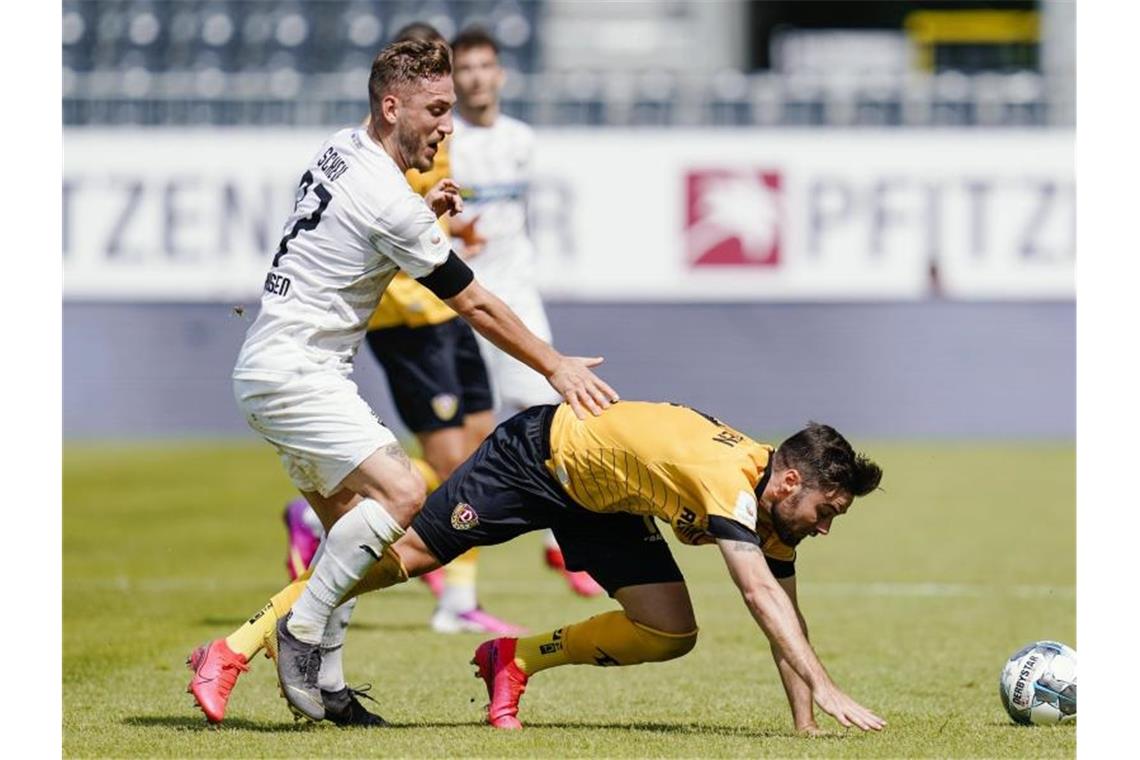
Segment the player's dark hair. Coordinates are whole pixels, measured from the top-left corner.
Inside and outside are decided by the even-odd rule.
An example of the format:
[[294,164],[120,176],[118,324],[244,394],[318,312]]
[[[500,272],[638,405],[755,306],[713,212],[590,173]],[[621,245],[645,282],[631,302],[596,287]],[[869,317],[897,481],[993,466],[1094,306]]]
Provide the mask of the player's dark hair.
[[402,27],[395,35],[392,42],[398,42],[411,40],[423,42],[445,42],[443,35],[432,25],[422,21],[414,21]]
[[774,465],[780,469],[797,469],[807,486],[826,491],[840,489],[849,493],[854,497],[864,496],[879,487],[882,476],[882,469],[863,454],[855,452],[849,442],[832,427],[810,421],[808,426],[781,443],[775,454]]
[[453,51],[458,52],[462,50],[483,47],[490,47],[497,57],[500,51],[497,41],[485,28],[476,25],[465,28],[452,40],[451,45]]
[[379,106],[384,96],[397,88],[413,84],[423,79],[437,79],[451,74],[451,60],[450,49],[444,40],[423,40],[410,39],[392,42],[378,53],[372,65],[369,81],[369,100],[373,119],[379,119]]

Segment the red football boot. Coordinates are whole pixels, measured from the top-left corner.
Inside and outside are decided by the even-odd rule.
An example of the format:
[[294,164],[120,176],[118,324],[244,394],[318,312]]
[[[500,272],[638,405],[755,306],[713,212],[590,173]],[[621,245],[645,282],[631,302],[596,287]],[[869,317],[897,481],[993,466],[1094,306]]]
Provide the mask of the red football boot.
[[187,688],[210,723],[219,723],[223,720],[229,697],[239,675],[249,669],[247,658],[243,655],[232,651],[223,637],[206,645],[202,645],[193,651],[187,659],[186,664],[195,673]]
[[546,564],[551,568],[560,572],[574,593],[584,597],[595,597],[605,593],[605,589],[599,584],[585,571],[571,571],[566,568],[563,556],[560,548],[549,546],[545,548],[545,556]]
[[487,707],[487,722],[495,728],[513,730],[521,729],[522,725],[517,718],[519,700],[525,691],[528,677],[514,662],[517,638],[499,638],[482,643],[477,649],[471,663],[477,666],[476,677],[482,678],[486,685],[490,701]]

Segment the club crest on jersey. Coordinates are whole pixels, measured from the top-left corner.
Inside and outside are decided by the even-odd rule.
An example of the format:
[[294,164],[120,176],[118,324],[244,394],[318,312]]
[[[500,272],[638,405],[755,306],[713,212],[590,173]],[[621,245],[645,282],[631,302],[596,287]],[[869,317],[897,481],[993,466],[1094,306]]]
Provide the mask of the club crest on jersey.
[[451,515],[451,524],[454,529],[459,530],[468,530],[478,525],[479,521],[478,515],[472,506],[466,503],[461,502],[456,505]]
[[439,420],[444,421],[449,421],[454,418],[458,410],[458,397],[453,394],[443,393],[432,397],[431,404],[433,411]]

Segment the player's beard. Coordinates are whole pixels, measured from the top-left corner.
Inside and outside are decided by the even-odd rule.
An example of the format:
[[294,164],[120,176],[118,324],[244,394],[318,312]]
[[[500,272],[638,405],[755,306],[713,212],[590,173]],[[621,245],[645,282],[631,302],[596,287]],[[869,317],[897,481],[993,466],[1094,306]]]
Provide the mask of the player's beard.
[[425,158],[424,154],[427,144],[427,140],[419,135],[415,130],[397,124],[396,139],[398,147],[410,167],[422,172],[429,171],[432,167],[432,159]]
[[796,493],[787,497],[773,506],[771,513],[772,526],[782,543],[789,547],[794,547],[802,540],[803,536],[797,536],[790,525],[789,519],[786,515],[794,514],[796,508],[803,497],[803,493]]

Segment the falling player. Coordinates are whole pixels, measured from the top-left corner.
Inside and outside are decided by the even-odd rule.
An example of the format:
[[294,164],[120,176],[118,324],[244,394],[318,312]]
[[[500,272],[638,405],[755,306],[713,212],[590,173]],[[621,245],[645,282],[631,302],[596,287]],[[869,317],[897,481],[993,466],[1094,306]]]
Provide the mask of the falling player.
[[352,593],[390,586],[432,569],[472,547],[505,542],[532,530],[554,529],[571,567],[590,571],[622,608],[530,637],[493,639],[478,646],[473,661],[489,692],[488,723],[502,729],[519,729],[518,703],[534,674],[563,665],[625,666],[673,659],[687,654],[697,642],[697,625],[684,579],[654,519],[668,523],[682,544],[716,544],[746,606],[767,638],[798,732],[816,734],[815,704],[843,725],[878,731],[886,722],[837,688],[811,647],[795,590],[796,546],[807,537],[828,534],[857,498],[878,489],[883,472],[831,427],[814,423],[774,447],[757,442],[716,419],[681,405],[622,401],[595,418],[578,419],[566,405],[532,407],[500,425],[470,458],[431,496],[408,530]]

